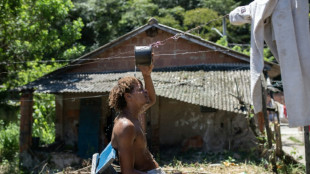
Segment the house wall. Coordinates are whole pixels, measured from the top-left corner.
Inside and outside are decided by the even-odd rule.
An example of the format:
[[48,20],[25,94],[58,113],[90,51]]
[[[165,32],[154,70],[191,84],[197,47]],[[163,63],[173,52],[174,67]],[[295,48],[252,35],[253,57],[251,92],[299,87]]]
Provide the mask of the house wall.
[[[159,139],[161,147],[176,147],[184,149],[189,148],[185,146],[196,146],[195,143],[199,143],[199,137],[201,137],[203,141],[202,148],[206,151],[221,151],[224,149],[239,149],[253,147],[256,138],[250,129],[249,129],[245,115],[218,110],[214,112],[201,112],[200,106],[182,102],[176,100],[160,97],[159,112],[160,117],[159,122],[160,122],[159,129]],[[188,140],[193,141],[194,144],[188,144]]]
[[[157,101],[155,105],[151,107],[146,116],[142,125],[146,126],[147,138],[149,145],[153,152],[157,152],[160,147],[165,147],[190,148],[186,146],[186,142],[193,137],[200,137],[203,142],[200,147],[207,151],[219,151],[226,149],[246,148],[254,146],[255,137],[249,129],[244,115],[240,115],[235,113],[217,110],[210,112],[201,112],[200,106],[187,103],[172,99],[161,97],[157,97]],[[68,94],[56,95],[56,139],[64,141],[67,146],[76,149],[78,141],[78,131],[80,107],[80,98],[96,96],[101,94]],[[108,106],[108,94],[102,95],[102,110],[100,120],[99,150],[101,151],[110,141],[108,136],[112,130],[113,114]]]
[[[249,63],[236,58],[217,51],[212,50],[205,47],[181,38],[176,41],[172,39],[166,42],[166,44],[153,49],[154,54],[153,58],[155,62],[155,68],[158,68],[170,66],[178,66],[191,65],[204,64],[227,63]],[[76,66],[68,72],[100,72],[105,71],[128,70],[135,70],[134,49],[135,46],[145,46],[155,42],[164,40],[174,35],[172,35],[162,30],[158,30],[158,34],[154,37],[150,37],[144,32],[115,46],[107,48],[107,50],[105,50],[100,54],[94,57],[96,61],[84,63],[80,66]]]
[[285,105],[285,100],[283,92],[276,92],[278,93],[273,93],[274,100],[280,103]]
[[[155,104],[147,114],[143,124],[146,128],[148,141],[153,151],[158,151],[160,145],[178,145],[188,138],[198,135],[204,138],[205,150],[211,150],[216,147],[229,146],[229,142],[224,139],[230,135],[231,123],[235,118],[240,117],[235,114],[222,111],[218,111],[214,113],[201,113],[199,106],[193,105],[170,99],[159,97],[160,103]],[[80,72],[85,73],[123,70],[126,71],[135,69],[134,50],[134,46],[143,46],[148,45],[157,41],[162,41],[174,35],[158,29],[158,34],[153,37],[148,37],[147,32],[143,32],[125,41],[118,43],[100,50],[101,53],[89,58],[94,58],[94,61],[83,62],[80,66],[75,66],[66,73]],[[176,41],[172,39],[166,42],[166,44],[153,49],[154,54],[153,58],[155,62],[155,68],[192,65],[205,64],[240,63],[249,63],[241,60],[218,51],[213,50],[181,38]],[[63,111],[65,126],[63,136],[64,139],[68,138],[67,142],[71,144],[77,141],[76,125],[78,122],[78,105],[77,101],[66,101],[64,104],[64,113]],[[103,120],[108,120],[110,113],[105,113],[102,117],[102,127],[107,127],[108,123]],[[220,140],[213,140],[207,137],[219,137],[217,131],[222,132]],[[219,127],[223,121],[224,129]],[[99,141],[104,142],[103,135]],[[101,136],[105,132],[101,128]],[[103,109],[108,108],[106,104]]]
[[78,132],[80,108],[80,99],[83,98],[87,98],[87,97],[91,98],[95,96],[101,96],[102,101],[100,121],[99,145],[99,150],[101,150],[107,145],[108,141],[106,137],[107,118],[111,116],[111,113],[107,103],[108,99],[107,94],[87,94],[69,93],[66,94],[60,94],[56,95],[56,119],[55,123],[56,135],[56,139],[64,142],[68,146],[74,149],[78,148],[77,147],[78,139]]

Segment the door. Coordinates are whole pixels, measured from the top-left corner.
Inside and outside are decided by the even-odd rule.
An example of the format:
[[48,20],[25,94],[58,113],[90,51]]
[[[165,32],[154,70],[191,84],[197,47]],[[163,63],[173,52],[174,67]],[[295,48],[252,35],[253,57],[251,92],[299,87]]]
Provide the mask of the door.
[[78,139],[78,155],[82,158],[91,158],[93,153],[98,153],[99,139],[99,132],[100,124],[99,124],[101,112],[101,98],[90,98],[86,99],[81,99],[80,106],[79,126]]

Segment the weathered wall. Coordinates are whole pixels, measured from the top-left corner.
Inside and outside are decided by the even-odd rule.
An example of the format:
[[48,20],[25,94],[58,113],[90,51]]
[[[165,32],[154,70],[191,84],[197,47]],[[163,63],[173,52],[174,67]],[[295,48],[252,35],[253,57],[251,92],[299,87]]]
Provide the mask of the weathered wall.
[[254,146],[255,137],[249,129],[244,115],[240,115],[233,113],[224,111],[206,112],[200,112],[200,106],[181,102],[179,101],[161,97],[160,100],[160,107],[159,111],[160,119],[160,145],[181,147],[185,140],[195,136],[201,136],[203,139],[203,149],[206,151],[220,151],[224,149],[234,149],[250,147]]
[[74,98],[82,97],[82,96],[74,94],[65,94],[63,98],[64,109],[63,112],[63,136],[66,144],[69,145],[76,145],[76,144],[78,140],[78,128],[79,122],[80,104],[80,100]]
[[274,100],[282,104],[285,104],[285,100],[283,92],[276,92],[278,93],[273,93]]
[[100,132],[99,143],[100,151],[107,143],[104,129],[107,125],[107,117],[111,114],[107,102],[108,98],[107,94],[82,94],[74,93],[72,94],[62,94],[56,95],[56,119],[55,123],[56,131],[56,140],[64,141],[66,145],[69,145],[73,147],[77,147],[78,137],[79,116],[80,112],[80,98],[82,98],[102,95],[101,100],[102,98],[102,102],[101,110],[102,108],[100,119]]
[[[201,113],[198,106],[160,97],[160,104],[157,104],[155,108],[148,112],[149,117],[146,118],[144,124],[148,135],[147,140],[152,143],[152,148],[159,149],[159,145],[169,145],[182,143],[183,140],[189,137],[197,135],[204,137],[206,131],[210,131],[210,127],[207,123],[212,121],[216,124],[224,124],[225,136],[228,135],[227,131],[230,124],[227,120],[232,117],[231,113],[220,111],[213,113]],[[143,32],[123,42],[114,44],[101,50],[101,53],[94,57],[94,61],[85,62],[80,66],[75,66],[66,73],[79,72],[85,73],[92,72],[98,72],[124,70],[134,70],[134,47],[148,45],[155,42],[165,40],[173,35],[158,29],[158,34],[153,37],[147,36],[147,32]],[[157,48],[153,48],[155,64],[155,68],[204,64],[239,63],[249,63],[225,54],[221,52],[212,50],[205,47],[181,38],[176,41],[172,40],[167,41],[165,45]],[[64,101],[63,106],[63,120],[64,124],[63,137],[67,142],[71,144],[77,141],[76,125],[78,124],[79,104],[78,101]],[[101,133],[100,142],[106,143],[103,130],[107,124],[106,119],[111,115],[106,102],[102,102],[104,106],[102,106],[103,110],[103,119],[101,119]],[[216,119],[223,119],[222,123],[217,123]],[[217,134],[212,132],[207,135],[215,134],[210,137],[217,136]],[[217,125],[212,128],[220,131]],[[80,96],[80,94],[74,94],[74,96]],[[227,144],[226,139],[223,146]],[[207,143],[211,141],[209,139]],[[222,142],[223,140],[218,140]]]
[[[175,146],[181,148],[186,140],[194,136],[200,136],[203,140],[203,149],[206,151],[220,151],[224,149],[231,149],[252,147],[255,140],[255,137],[249,129],[244,115],[240,115],[229,112],[216,110],[211,112],[201,112],[200,106],[162,97],[157,97],[157,103],[147,112],[145,122],[148,139],[150,147],[155,151],[158,151],[159,146]],[[64,141],[68,146],[77,147],[78,137],[79,113],[80,105],[80,101],[78,98],[90,96],[85,94],[65,94],[56,96],[56,138]],[[107,135],[107,129],[112,120],[108,123],[108,118],[111,118],[112,114],[108,106],[108,97],[106,93],[102,98],[102,114],[100,120],[100,125],[99,150],[102,150],[109,141]],[[92,94],[93,96],[97,94]]]

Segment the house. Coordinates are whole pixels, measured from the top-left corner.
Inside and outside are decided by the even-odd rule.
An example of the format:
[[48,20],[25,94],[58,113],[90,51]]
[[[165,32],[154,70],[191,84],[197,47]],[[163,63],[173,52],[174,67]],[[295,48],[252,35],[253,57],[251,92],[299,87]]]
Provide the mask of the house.
[[[119,78],[128,75],[135,75],[142,80],[141,72],[135,72],[134,47],[148,45],[162,41],[157,47],[153,47],[155,66],[152,76],[157,94],[157,103],[145,113],[146,117],[141,117],[141,122],[145,130],[149,146],[153,152],[165,147],[174,147],[181,148],[183,144],[189,146],[184,148],[190,148],[191,143],[185,142],[193,137],[200,137],[203,141],[203,149],[207,151],[219,151],[225,149],[247,148],[252,145],[249,140],[255,138],[247,124],[245,117],[249,110],[250,100],[250,89],[249,56],[237,52],[202,39],[199,37],[158,23],[153,17],[148,23],[73,61],[68,65],[44,76],[18,89],[22,92],[21,103],[20,152],[26,152],[31,147],[32,141],[31,135],[32,103],[33,92],[54,94],[56,98],[56,140],[72,147],[75,152],[81,157],[88,158],[95,152],[101,151],[105,145],[109,142],[113,121],[116,115],[108,106],[108,94]],[[280,75],[279,65],[265,62],[265,68],[271,78]],[[172,37],[179,33],[180,38]]]

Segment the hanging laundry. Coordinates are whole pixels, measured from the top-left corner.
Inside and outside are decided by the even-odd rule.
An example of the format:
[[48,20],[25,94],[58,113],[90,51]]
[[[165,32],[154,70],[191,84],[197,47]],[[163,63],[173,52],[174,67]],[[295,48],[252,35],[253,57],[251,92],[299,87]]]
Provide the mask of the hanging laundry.
[[275,102],[277,106],[279,117],[280,118],[285,118],[284,111],[284,105],[280,104],[282,103]]
[[308,15],[309,11],[309,5],[307,0],[256,0],[246,6],[238,7],[231,12],[229,16],[232,24],[238,25],[246,23],[251,23],[251,52],[250,56],[251,78],[251,97],[255,113],[261,112],[262,108],[261,86],[260,77],[264,67],[263,57],[263,47],[265,41],[273,54],[280,64],[284,93],[286,100],[287,113],[289,121],[289,126],[293,127],[310,125],[310,92],[307,91],[310,89],[310,46],[309,19]]

